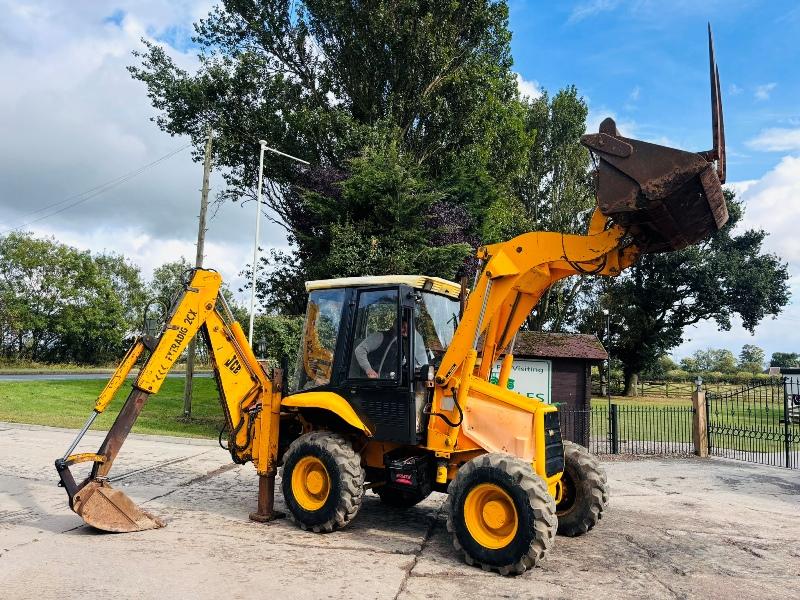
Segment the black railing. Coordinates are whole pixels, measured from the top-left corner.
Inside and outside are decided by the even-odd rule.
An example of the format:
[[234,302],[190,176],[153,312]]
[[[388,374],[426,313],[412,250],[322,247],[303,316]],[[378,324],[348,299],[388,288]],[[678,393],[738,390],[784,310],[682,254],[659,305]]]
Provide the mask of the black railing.
[[573,409],[566,407],[559,407],[560,420],[563,437],[587,447],[594,454],[693,454],[692,422],[693,408],[685,406],[671,407],[649,406],[632,406],[613,403],[609,406],[596,406],[590,409]]
[[706,398],[708,418],[708,433],[709,453],[718,456],[769,465],[793,468],[800,468],[800,379],[786,378],[755,382],[725,393],[707,393]]

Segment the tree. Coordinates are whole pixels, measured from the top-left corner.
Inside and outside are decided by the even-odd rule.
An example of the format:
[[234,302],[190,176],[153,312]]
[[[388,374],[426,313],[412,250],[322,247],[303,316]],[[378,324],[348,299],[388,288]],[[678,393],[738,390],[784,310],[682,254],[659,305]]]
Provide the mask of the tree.
[[[507,3],[499,0],[472,0],[456,3],[386,0],[369,3],[313,0],[298,4],[284,0],[227,0],[197,24],[195,40],[201,50],[201,68],[194,75],[179,69],[159,46],[147,43],[139,65],[130,68],[133,77],[145,83],[161,128],[172,134],[189,134],[198,149],[211,122],[218,137],[215,162],[223,168],[228,186],[220,198],[254,197],[258,161],[253,131],[272,145],[311,161],[313,168],[301,168],[281,157],[267,156],[265,170],[271,175],[266,195],[271,217],[286,227],[291,250],[268,257],[267,306],[297,314],[301,309],[303,280],[340,273],[377,273],[400,268],[447,276],[455,274],[466,255],[465,242],[473,246],[521,231],[526,220],[511,187],[523,173],[535,135],[535,108],[520,100],[511,66]],[[426,226],[453,212],[469,217],[448,237],[442,227]],[[382,196],[375,205],[364,201],[370,189]],[[401,213],[413,217],[400,227]],[[413,211],[403,209],[400,202],[410,201]]]
[[[148,287],[149,298],[159,300],[167,309],[172,306],[177,297],[181,293],[188,282],[194,267],[185,257],[181,256],[179,259],[165,263],[154,269],[152,277]],[[221,292],[234,316],[238,321],[243,322],[248,318],[248,314],[242,306],[237,303],[227,283],[223,282]]]
[[761,230],[750,230],[734,233],[742,215],[742,206],[729,190],[725,194],[730,217],[728,223],[712,237],[698,245],[677,252],[645,255],[631,268],[615,279],[596,280],[594,286],[597,300],[587,300],[582,328],[596,332],[599,308],[609,308],[613,317],[611,353],[621,360],[626,381],[626,393],[634,395],[638,375],[659,357],[682,342],[685,327],[712,318],[721,330],[729,330],[734,314],[741,318],[743,326],[751,332],[765,316],[778,314],[789,299],[787,266],[776,255],[762,252],[762,243],[767,234]]
[[0,352],[3,357],[21,360],[53,362],[104,363],[116,357],[122,349],[124,338],[131,330],[134,310],[131,305],[140,301],[142,286],[137,269],[115,254],[95,256],[49,239],[38,239],[27,233],[12,233],[0,239]]
[[788,368],[800,366],[800,353],[793,353],[775,352],[771,355],[770,366],[777,367],[784,367]]
[[726,349],[719,349],[708,348],[708,349],[695,351],[691,357],[681,361],[681,368],[690,372],[711,372],[734,373],[737,369],[737,362],[735,357],[731,351]]
[[665,380],[669,372],[678,369],[678,364],[675,363],[669,355],[663,355],[657,359],[650,369],[642,373],[643,376],[655,380]]
[[763,349],[755,345],[749,344],[744,344],[739,356],[739,367],[742,371],[746,371],[754,373],[760,372],[763,370],[765,362],[765,354]]
[[179,259],[165,263],[154,269],[152,277],[148,287],[150,298],[160,301],[165,308],[169,309],[178,295],[183,289],[188,280],[191,270],[195,267],[182,255]]

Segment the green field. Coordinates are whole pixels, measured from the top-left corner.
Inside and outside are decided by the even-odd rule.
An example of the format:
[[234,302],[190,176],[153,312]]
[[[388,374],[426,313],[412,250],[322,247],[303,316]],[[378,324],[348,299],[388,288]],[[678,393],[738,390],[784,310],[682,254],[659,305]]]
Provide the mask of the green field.
[[[53,380],[0,382],[0,421],[35,424],[80,429],[92,410],[95,399],[106,383],[106,379],[59,381]],[[190,420],[183,419],[183,378],[171,378],[166,380],[159,393],[151,397],[133,428],[133,432],[191,437],[216,437],[224,419],[218,398],[215,380],[211,378],[195,378],[194,385],[192,416]],[[131,386],[123,386],[112,404],[95,422],[93,429],[109,429]]]

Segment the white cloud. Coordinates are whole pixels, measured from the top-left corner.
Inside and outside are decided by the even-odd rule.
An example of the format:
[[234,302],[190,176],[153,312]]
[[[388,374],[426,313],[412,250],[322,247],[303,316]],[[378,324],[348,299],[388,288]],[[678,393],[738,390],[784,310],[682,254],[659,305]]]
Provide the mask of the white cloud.
[[620,0],[590,0],[576,5],[573,9],[568,19],[568,23],[575,23],[595,16],[601,13],[613,10],[620,4]]
[[617,129],[622,136],[627,137],[636,137],[638,128],[637,123],[632,120],[624,118],[618,118],[615,112],[602,106],[595,109],[589,105],[589,113],[587,117],[587,124],[586,131],[589,133],[595,133],[599,131],[600,123],[606,118],[611,118],[615,120]]
[[529,81],[523,78],[521,74],[515,73],[518,88],[520,95],[527,97],[532,100],[539,98],[542,94],[542,91],[538,81],[534,80]]
[[734,83],[731,83],[728,88],[728,93],[732,96],[736,96],[740,94],[744,91],[743,88],[742,88]]
[[640,86],[636,85],[631,91],[629,95],[629,99],[631,102],[635,102],[639,100],[641,92],[641,90]]
[[761,132],[754,138],[748,141],[747,145],[752,148],[757,150],[773,152],[782,152],[800,150],[800,128],[769,128]]
[[[130,51],[142,48],[140,38],[163,38],[179,46],[166,48],[178,65],[192,72],[198,59],[185,45],[192,22],[206,15],[212,2],[187,0],[166,3],[149,0],[123,0],[113,3],[55,3],[43,1],[5,7],[0,24],[0,125],[4,137],[0,149],[0,233],[48,213],[31,212],[138,168],[186,143],[163,133],[149,120],[154,114],[143,84],[132,80],[125,67],[136,62]],[[108,192],[28,227],[38,235],[52,235],[64,242],[84,249],[122,252],[149,274],[155,266],[182,256],[194,259],[202,165],[192,160],[188,149]],[[205,265],[220,270],[235,288],[239,271],[252,260],[253,203],[243,206],[226,204],[208,225]],[[286,246],[283,229],[262,222],[262,246]],[[223,187],[222,179],[216,171],[212,179],[212,195]]]
[[773,82],[761,85],[758,85],[755,89],[754,95],[756,99],[761,101],[768,100],[773,90],[777,87],[777,83]]
[[739,229],[758,228],[769,233],[764,243],[764,250],[775,253],[788,263],[790,277],[789,284],[793,300],[778,317],[764,320],[757,328],[753,337],[742,327],[740,320],[734,320],[732,329],[727,332],[719,332],[714,322],[706,322],[685,331],[686,342],[674,350],[673,355],[679,357],[687,356],[698,349],[708,347],[727,348],[737,353],[743,344],[752,343],[764,348],[768,357],[775,351],[800,351],[800,238],[797,234],[797,224],[800,219],[800,156],[785,156],[776,167],[757,180],[731,184],[745,204],[745,214]]

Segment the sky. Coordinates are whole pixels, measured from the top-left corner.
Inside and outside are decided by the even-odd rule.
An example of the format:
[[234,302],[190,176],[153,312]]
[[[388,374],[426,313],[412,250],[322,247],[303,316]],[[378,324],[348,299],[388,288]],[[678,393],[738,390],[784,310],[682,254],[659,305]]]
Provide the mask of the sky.
[[[787,0],[626,0],[532,1],[510,0],[513,64],[521,92],[533,96],[574,84],[588,103],[591,132],[605,116],[614,117],[622,134],[697,152],[712,147],[705,23],[712,22],[722,85],[728,152],[728,183],[746,204],[744,227],[768,230],[766,249],[788,261],[793,301],[778,318],[763,321],[752,337],[737,321],[729,332],[719,332],[715,323],[702,323],[685,331],[686,341],[672,353],[679,358],[706,347],[727,348],[737,354],[744,343],[755,343],[768,351],[800,351],[800,239],[795,233],[800,222],[800,50],[800,3]],[[136,62],[131,52],[142,47],[142,37],[162,44],[181,67],[191,71],[198,65],[190,44],[191,23],[206,15],[214,2],[185,0],[160,1],[69,2],[0,0],[0,133],[0,236],[16,228],[97,252],[119,252],[140,266],[145,277],[165,261],[194,257],[202,168],[183,139],[167,136],[150,120],[155,114],[142,83],[132,80],[124,67]],[[241,284],[240,270],[252,261],[255,205],[251,202],[217,206],[208,225],[204,264],[219,269],[235,289]],[[286,247],[281,227],[262,221],[261,246]],[[212,195],[222,187],[221,177],[212,174]]]

